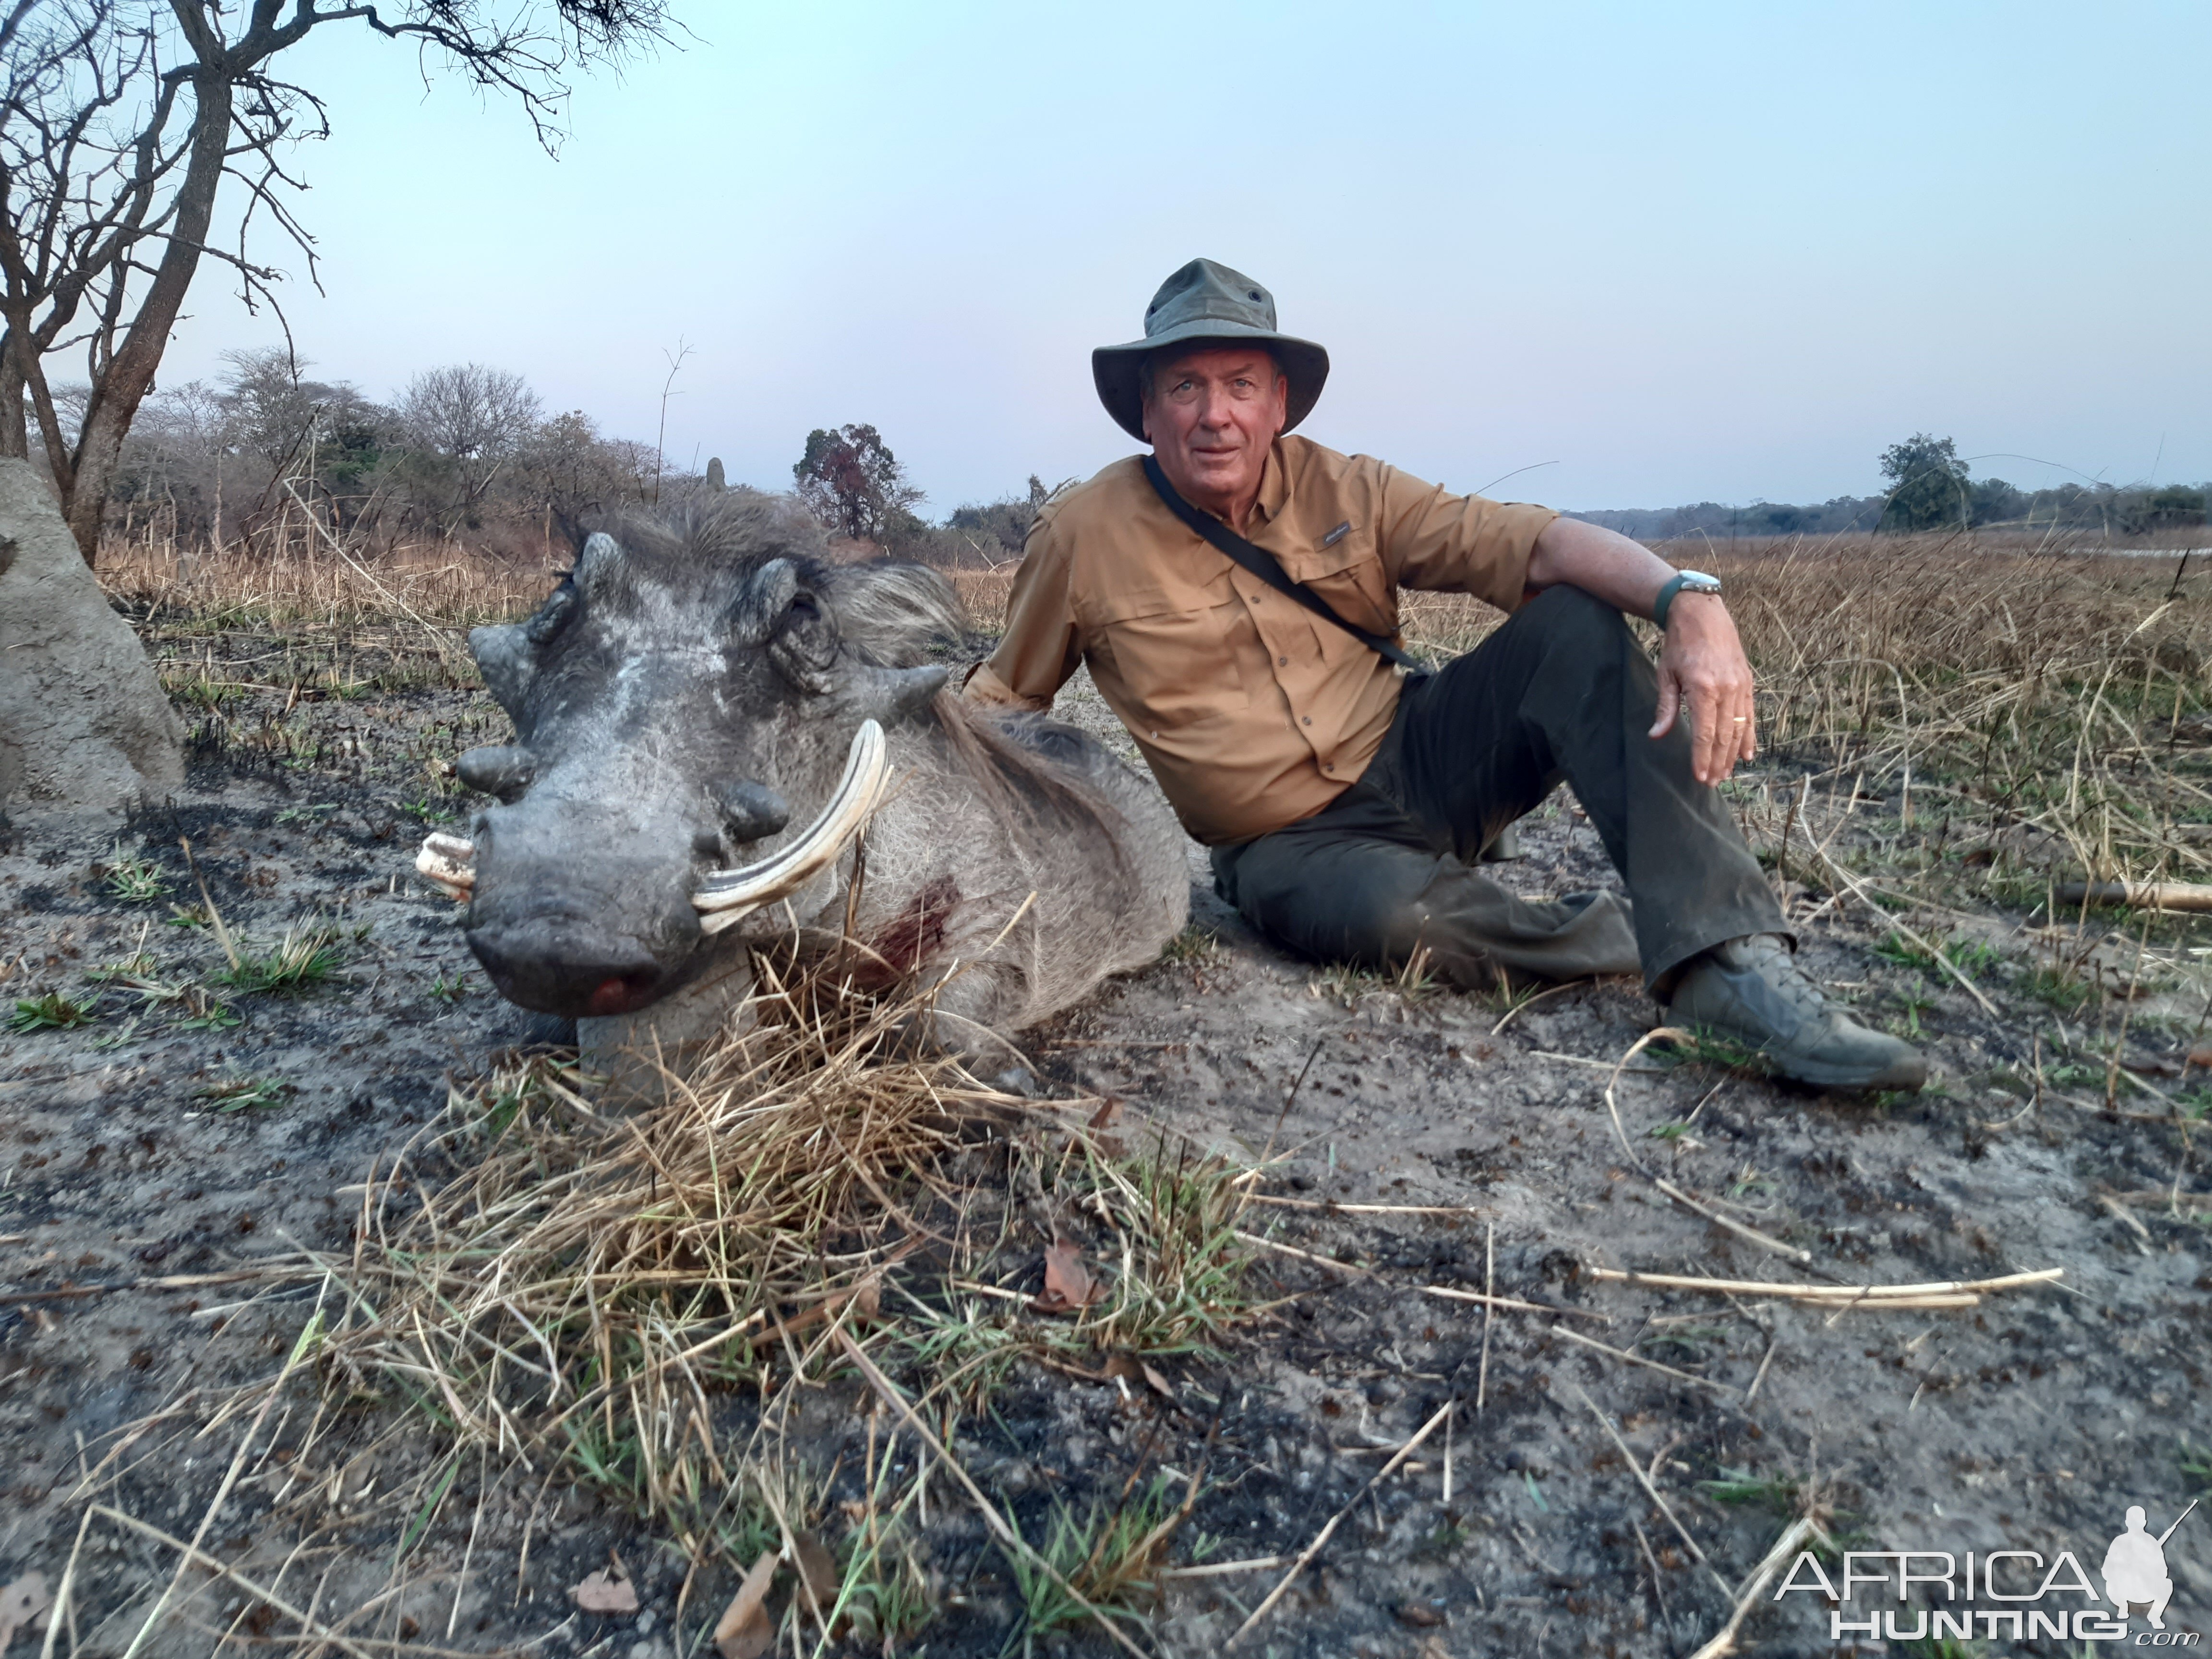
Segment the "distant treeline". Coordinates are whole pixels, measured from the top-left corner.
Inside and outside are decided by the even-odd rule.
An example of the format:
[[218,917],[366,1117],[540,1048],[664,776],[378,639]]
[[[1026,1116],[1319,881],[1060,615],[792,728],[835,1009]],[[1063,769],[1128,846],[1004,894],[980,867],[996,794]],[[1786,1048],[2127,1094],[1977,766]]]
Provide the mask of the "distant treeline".
[[[2203,524],[2209,484],[2124,489],[2110,485],[2066,485],[2027,493],[1995,478],[1972,482],[1962,520],[1969,526],[2081,532],[2104,537],[2139,535],[2153,530]],[[1816,504],[1782,504],[1757,501],[1743,506],[1704,501],[1676,507],[1579,511],[1570,514],[1642,541],[1708,538],[1716,541],[1739,538],[1865,532],[1885,527],[1889,496],[1840,497]]]
[[[508,554],[560,553],[578,527],[605,514],[679,501],[706,482],[684,467],[670,467],[655,445],[605,434],[585,411],[549,412],[521,374],[473,362],[422,371],[388,404],[372,398],[348,382],[311,380],[284,350],[228,352],[219,377],[166,387],[148,398],[137,415],[108,501],[106,534],[170,540],[186,549],[253,540],[272,546],[334,532],[363,550],[447,538]],[[1037,480],[996,501],[957,507],[936,524],[915,513],[923,496],[870,427],[811,434],[794,471],[795,492],[854,553],[874,548],[950,564],[994,565],[1018,556],[1029,523],[1048,492]]]
[[1834,498],[1816,505],[1778,504],[1759,500],[1746,507],[1706,501],[1673,508],[1583,512],[1573,515],[1640,540],[1820,535],[1876,531],[1906,532],[1949,529],[2000,528],[2112,538],[2203,525],[2209,486],[2119,487],[2106,483],[2073,483],[2026,492],[1997,477],[1975,479],[1952,439],[1923,433],[1887,447],[1878,460],[1890,489],[1878,495]]

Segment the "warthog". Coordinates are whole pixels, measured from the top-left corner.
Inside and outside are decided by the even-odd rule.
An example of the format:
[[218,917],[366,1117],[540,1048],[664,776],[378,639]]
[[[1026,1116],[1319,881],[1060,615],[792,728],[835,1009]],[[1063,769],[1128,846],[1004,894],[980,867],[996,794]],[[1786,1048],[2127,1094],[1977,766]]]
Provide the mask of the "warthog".
[[786,944],[807,955],[836,949],[863,983],[934,988],[929,1038],[1001,1069],[1012,1059],[1005,1035],[1071,1006],[1109,975],[1152,961],[1186,921],[1188,891],[1182,832],[1157,793],[1085,734],[1042,717],[974,708],[945,690],[947,669],[925,661],[930,641],[960,634],[962,605],[944,576],[914,564],[828,564],[815,532],[766,497],[731,491],[672,517],[591,536],[569,576],[528,622],[474,629],[470,642],[489,691],[514,722],[515,742],[459,756],[461,780],[495,799],[474,817],[471,838],[430,836],[417,867],[468,905],[467,940],[501,994],[526,1008],[575,1019],[586,1053],[659,1044],[665,1057],[712,1032],[750,990],[751,951]]

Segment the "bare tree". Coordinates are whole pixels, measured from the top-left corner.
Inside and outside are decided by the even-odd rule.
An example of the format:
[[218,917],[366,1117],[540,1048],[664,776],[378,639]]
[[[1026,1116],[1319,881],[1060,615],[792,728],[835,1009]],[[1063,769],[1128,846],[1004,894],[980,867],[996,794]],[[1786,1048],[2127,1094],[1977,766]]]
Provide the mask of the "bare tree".
[[[0,454],[27,457],[34,426],[76,543],[90,562],[122,447],[203,257],[236,271],[248,305],[270,301],[280,273],[252,255],[262,225],[296,245],[313,276],[313,240],[289,208],[290,146],[328,134],[323,106],[313,92],[274,75],[271,63],[322,26],[352,23],[450,64],[480,87],[515,95],[549,151],[558,140],[569,71],[666,38],[666,0],[399,0],[390,5],[276,0],[11,0],[0,22]],[[64,409],[47,381],[46,359],[76,349],[84,352],[86,395],[81,412]],[[216,203],[228,178],[242,198],[235,247],[210,245]]]
[[441,465],[452,486],[447,503],[448,528],[471,514],[502,466],[517,454],[538,430],[541,402],[520,374],[475,363],[434,368],[414,376],[399,404],[399,413],[410,443]]

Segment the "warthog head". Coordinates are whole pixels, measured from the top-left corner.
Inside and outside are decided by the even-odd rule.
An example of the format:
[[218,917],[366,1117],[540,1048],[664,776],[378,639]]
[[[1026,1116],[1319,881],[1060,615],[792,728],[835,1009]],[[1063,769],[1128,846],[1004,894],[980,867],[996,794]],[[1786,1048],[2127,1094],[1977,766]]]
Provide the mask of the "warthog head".
[[914,665],[930,636],[957,629],[957,603],[940,578],[911,566],[832,567],[816,556],[816,537],[762,498],[733,492],[672,525],[643,524],[590,537],[570,576],[528,622],[474,629],[470,641],[489,691],[514,722],[514,744],[466,751],[457,762],[462,781],[496,799],[474,818],[471,841],[433,836],[419,867],[470,905],[466,937],[500,992],[524,1007],[569,1018],[631,1013],[682,984],[699,963],[707,936],[791,892],[830,865],[866,816],[884,781],[883,731],[921,708],[945,683],[945,668]]

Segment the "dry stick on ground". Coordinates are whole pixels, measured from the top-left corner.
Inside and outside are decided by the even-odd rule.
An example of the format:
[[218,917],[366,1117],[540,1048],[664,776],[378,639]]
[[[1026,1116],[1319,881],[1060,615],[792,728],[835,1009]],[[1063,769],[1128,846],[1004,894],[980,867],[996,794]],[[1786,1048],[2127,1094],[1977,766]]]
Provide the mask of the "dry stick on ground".
[[1698,1564],[1704,1566],[1721,1591],[1724,1601],[1733,1600],[1733,1589],[1723,1580],[1638,1463],[1613,1425],[1579,1383],[1570,1379],[1571,1385],[1613,1442],[1632,1475],[1674,1528]]
[[[1610,1324],[1610,1316],[1593,1310],[1538,1303],[1443,1286],[1422,1286],[1424,1293],[1444,1298],[1476,1304],[1486,1307],[1577,1317]],[[1487,1274],[1486,1283],[1492,1282]]]
[[1537,1002],[1590,983],[1588,979],[1575,979],[1550,988],[1532,996],[1511,1007],[1492,1027],[1490,1034],[1493,1036],[1499,1035],[1517,1016]]
[[1073,1588],[1052,1565],[1019,1537],[897,1389],[841,1326],[834,1333],[839,1344],[868,1382],[966,1491],[994,1539],[1005,1548],[1023,1556],[1086,1613],[1116,1644],[1139,1659],[1150,1657],[1101,1610]]
[[1494,1221],[1486,1230],[1486,1251],[1485,1312],[1479,1369],[1477,1409],[1479,1416],[1482,1412],[1486,1400],[1486,1382],[1494,1303]]
[[1738,1631],[1777,1571],[1808,1540],[1821,1531],[1809,1517],[1800,1516],[1784,1531],[1756,1568],[1750,1584],[1738,1601],[1729,1621],[1719,1632],[1697,1650],[1691,1659],[1724,1659],[1735,1650],[1735,1640]]
[[295,1344],[276,1381],[270,1386],[253,1419],[242,1436],[236,1452],[191,1542],[168,1583],[125,1651],[124,1659],[132,1659],[140,1652],[174,1598],[190,1563],[228,1498],[254,1441],[303,1355],[313,1350],[311,1334],[319,1332],[322,1297],[319,1297],[314,1315]]
[[[1249,1201],[1268,1205],[1310,1210],[1326,1213],[1473,1216],[1484,1213],[1477,1206],[1427,1206],[1348,1203],[1328,1200],[1307,1200],[1253,1193]],[[1253,1170],[1249,1176],[1256,1176],[1261,1172]]]
[[1292,1564],[1288,1572],[1224,1644],[1224,1652],[1233,1650],[1268,1613],[1328,1542],[1340,1525],[1378,1485],[1389,1475],[1449,1416],[1455,1402],[1449,1399],[1373,1477],[1335,1514]]
[[1158,1575],[1160,1578],[1179,1580],[1224,1576],[1243,1571],[1271,1570],[1285,1565],[1285,1557],[1274,1555],[1241,1560],[1161,1569]]
[[1944,953],[1894,914],[1881,909],[1857,879],[1839,866],[1823,848],[1817,850],[1828,870],[1844,882],[1869,909],[1881,915],[1886,921],[1967,991],[1992,1018],[2002,1018],[2001,1013],[1987,995]]
[[230,1581],[284,1616],[300,1624],[303,1630],[322,1643],[335,1645],[362,1659],[369,1659],[368,1649],[308,1616],[272,1591],[242,1576],[221,1559],[143,1521],[106,1505],[94,1505],[88,1510],[88,1517],[95,1515],[139,1533],[158,1543],[180,1553],[180,1571],[194,1564]]
[[1728,1396],[1735,1396],[1739,1392],[1731,1386],[1678,1370],[1637,1354],[1601,1343],[1563,1326],[1553,1326],[1549,1333],[1618,1359],[1656,1371],[1677,1379],[1705,1387]]
[[1376,1277],[1372,1270],[1325,1257],[1258,1236],[1236,1231],[1233,1236],[1245,1243],[1279,1252],[1317,1266],[1361,1277]]
[[1667,1181],[1655,1176],[1654,1184],[1668,1198],[1732,1234],[1757,1247],[1808,1267],[1813,1261],[1812,1252],[1782,1243],[1717,1212]]
[[1859,1301],[1880,1302],[1943,1295],[1981,1294],[2063,1279],[2066,1269],[2052,1267],[1973,1281],[1949,1281],[1898,1285],[1802,1285],[1599,1268],[1589,1270],[1594,1279],[1648,1288],[1693,1290],[1713,1294],[1766,1296],[1825,1304]]
[[1628,1141],[1617,1103],[1616,1085],[1630,1060],[1649,1043],[1662,1039],[1683,1042],[1692,1041],[1692,1034],[1674,1027],[1659,1026],[1647,1032],[1628,1048],[1614,1066],[1602,1093],[1616,1139],[1630,1165],[1671,1199],[1726,1231],[1762,1248],[1808,1266],[1813,1261],[1810,1253],[1790,1247],[1717,1212],[1660,1176],[1638,1158]]

